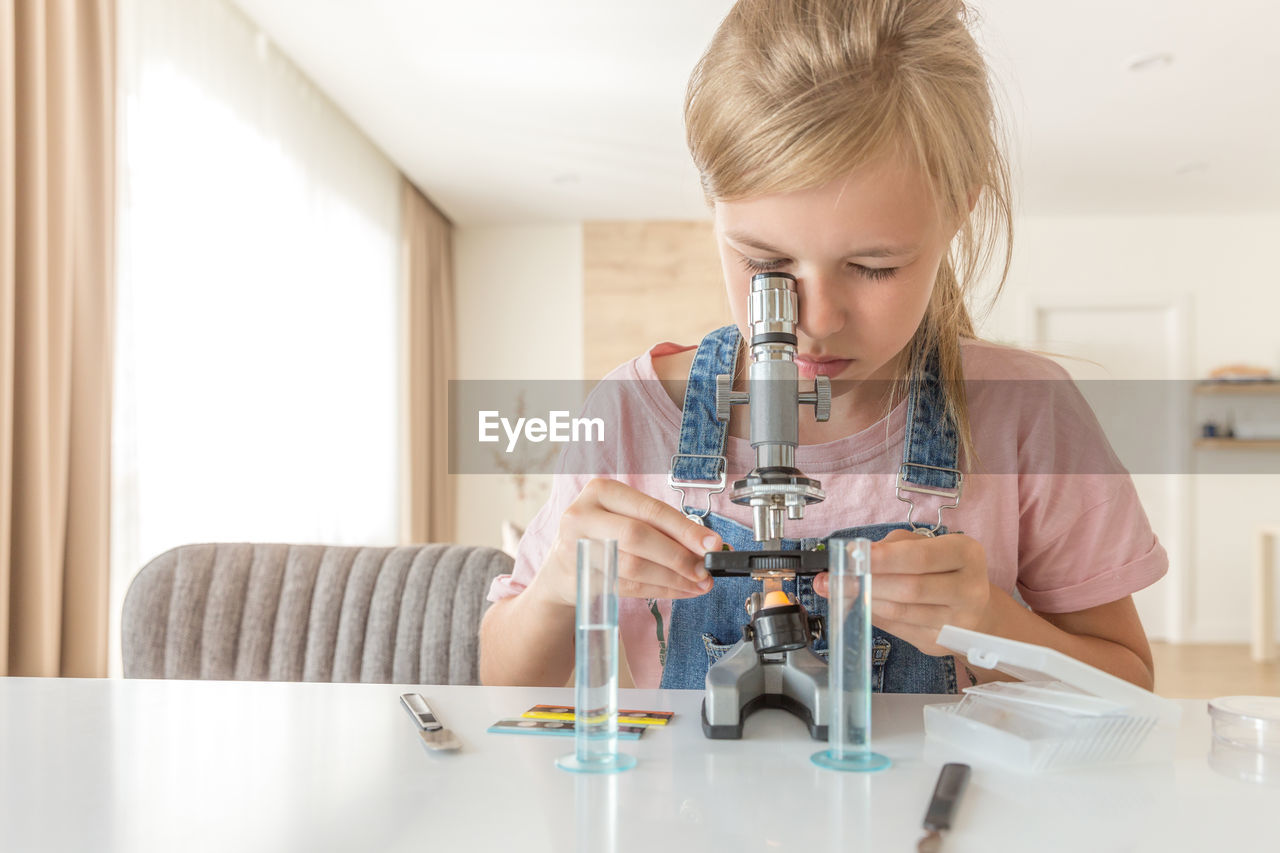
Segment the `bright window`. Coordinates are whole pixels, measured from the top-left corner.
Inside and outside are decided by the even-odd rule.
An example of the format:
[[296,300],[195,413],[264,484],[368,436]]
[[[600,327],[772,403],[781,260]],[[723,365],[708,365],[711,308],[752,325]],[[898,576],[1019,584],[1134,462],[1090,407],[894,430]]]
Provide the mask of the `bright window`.
[[399,237],[399,174],[383,155],[226,0],[121,0],[119,133],[117,350],[113,445],[112,670],[119,673],[119,608],[131,576],[156,554],[185,543],[242,541],[394,545],[398,539]]

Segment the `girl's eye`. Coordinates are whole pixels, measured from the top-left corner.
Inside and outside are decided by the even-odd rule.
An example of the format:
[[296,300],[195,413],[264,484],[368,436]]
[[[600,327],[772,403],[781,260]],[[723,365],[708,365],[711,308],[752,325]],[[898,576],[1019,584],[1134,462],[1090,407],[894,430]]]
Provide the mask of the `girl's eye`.
[[895,276],[899,268],[894,267],[886,268],[874,268],[868,267],[858,264],[852,264],[853,268],[864,277],[870,280],[882,280],[891,278]]
[[743,264],[750,272],[759,273],[775,271],[785,265],[786,259],[774,259],[765,261],[752,259],[745,256],[739,256]]
[[[776,271],[790,262],[786,259],[757,260],[744,256],[740,256],[740,260],[746,269],[754,273],[760,273]],[[899,268],[895,267],[883,268],[874,268],[856,264],[850,264],[850,267],[860,275],[869,280],[884,280],[892,278],[897,274]]]

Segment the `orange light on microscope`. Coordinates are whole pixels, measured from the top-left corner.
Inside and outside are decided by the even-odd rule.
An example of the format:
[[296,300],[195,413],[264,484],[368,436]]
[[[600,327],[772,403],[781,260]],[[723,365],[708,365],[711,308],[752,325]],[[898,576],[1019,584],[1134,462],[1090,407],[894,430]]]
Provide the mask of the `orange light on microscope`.
[[763,608],[769,608],[779,606],[785,606],[791,604],[790,598],[788,597],[787,593],[781,590],[772,590],[766,594],[763,604]]

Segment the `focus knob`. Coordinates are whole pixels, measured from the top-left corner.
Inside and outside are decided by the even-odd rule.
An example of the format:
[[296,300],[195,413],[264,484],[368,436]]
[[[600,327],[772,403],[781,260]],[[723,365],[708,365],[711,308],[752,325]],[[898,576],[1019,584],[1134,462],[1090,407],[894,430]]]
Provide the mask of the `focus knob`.
[[815,407],[815,417],[818,422],[825,422],[830,419],[832,395],[829,377],[825,375],[817,375],[815,379],[815,390],[816,394]]
[[726,423],[729,421],[732,402],[732,374],[716,375],[716,417],[718,421]]

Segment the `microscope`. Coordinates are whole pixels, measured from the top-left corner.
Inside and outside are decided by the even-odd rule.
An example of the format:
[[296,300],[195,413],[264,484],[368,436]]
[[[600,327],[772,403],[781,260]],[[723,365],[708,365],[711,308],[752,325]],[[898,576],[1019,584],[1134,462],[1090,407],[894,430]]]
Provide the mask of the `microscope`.
[[799,575],[813,575],[828,569],[826,550],[781,550],[785,519],[802,519],[805,506],[825,499],[820,482],[807,477],[795,467],[800,405],[813,405],[818,422],[829,420],[832,390],[827,376],[816,376],[814,390],[801,393],[796,362],[798,304],[795,278],[783,272],[760,273],[752,277],[749,296],[750,356],[747,391],[733,391],[733,376],[717,376],[716,419],[727,422],[732,405],[750,405],[750,441],[755,453],[756,466],[744,479],[734,482],[731,501],[751,507],[755,540],[762,543],[762,551],[714,551],[705,556],[705,566],[712,576],[750,577],[763,585],[744,602],[750,617],[740,641],[708,670],[702,713],[703,734],[712,739],[741,739],[744,718],[759,707],[782,707],[804,720],[814,739],[826,739],[828,721],[827,664],[810,646],[823,632],[822,618],[809,613],[783,590],[783,582]]

